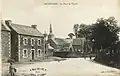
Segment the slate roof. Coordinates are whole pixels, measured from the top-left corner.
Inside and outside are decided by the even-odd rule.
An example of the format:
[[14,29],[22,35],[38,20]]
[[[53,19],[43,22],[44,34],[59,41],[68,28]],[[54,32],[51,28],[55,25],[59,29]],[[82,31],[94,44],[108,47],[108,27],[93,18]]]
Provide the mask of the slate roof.
[[72,39],[65,39],[66,44],[67,43],[71,43],[72,41]]
[[7,31],[11,31],[9,27],[3,22],[1,24],[1,30],[4,31],[2,30]]
[[65,39],[66,44],[63,45],[66,47],[70,47],[71,43],[72,43],[72,39]]
[[39,30],[34,28],[30,26],[28,26],[17,24],[11,23],[11,25],[10,25],[13,29],[14,30],[19,34],[21,34],[33,36],[43,36],[43,35]]
[[72,41],[71,39],[67,39],[59,38],[52,38],[54,39],[50,39],[58,46],[69,47]]
[[77,39],[73,39],[72,45],[83,45],[84,44],[85,38],[75,38]]
[[63,45],[70,44],[69,41],[66,40],[61,38],[53,38],[55,39],[51,39],[57,44],[55,45]]
[[56,38],[54,39],[56,44],[61,45],[65,44],[66,42],[65,43],[64,39],[60,38]]

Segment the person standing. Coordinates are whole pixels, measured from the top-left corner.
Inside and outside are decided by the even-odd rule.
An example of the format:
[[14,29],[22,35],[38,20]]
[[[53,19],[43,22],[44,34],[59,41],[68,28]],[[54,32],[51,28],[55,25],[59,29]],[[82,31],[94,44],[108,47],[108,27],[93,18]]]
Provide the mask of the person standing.
[[16,69],[13,67],[13,63],[10,63],[9,70],[10,76],[15,76]]

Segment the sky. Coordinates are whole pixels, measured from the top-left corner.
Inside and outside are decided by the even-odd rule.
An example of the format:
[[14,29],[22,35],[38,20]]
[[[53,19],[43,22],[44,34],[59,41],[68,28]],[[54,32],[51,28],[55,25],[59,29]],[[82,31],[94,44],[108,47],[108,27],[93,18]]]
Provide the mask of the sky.
[[[119,24],[120,22],[120,0],[2,0],[2,20],[12,20],[13,23],[16,23],[30,26],[31,25],[35,24],[38,25],[37,27],[43,34],[46,30],[47,34],[49,31],[49,27],[51,23],[53,31],[53,32],[56,37],[60,37],[65,38],[69,35],[67,34],[73,32],[73,25],[75,24],[79,24],[83,23],[87,24],[91,24],[95,22],[97,18],[98,18],[102,17],[107,18],[111,16],[114,16],[118,22]],[[66,2],[66,4],[70,3],[72,5],[65,5]],[[51,3],[57,3],[56,5]],[[59,4],[62,3],[62,5]],[[46,6],[45,4],[46,2]]]

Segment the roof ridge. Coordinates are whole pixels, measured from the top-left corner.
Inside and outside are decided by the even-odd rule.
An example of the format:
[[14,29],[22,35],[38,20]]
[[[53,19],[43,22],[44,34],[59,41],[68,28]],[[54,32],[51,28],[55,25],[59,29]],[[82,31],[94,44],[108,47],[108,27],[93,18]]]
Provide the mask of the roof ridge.
[[1,24],[2,26],[1,25],[1,31],[3,28],[2,27],[6,27],[4,28],[8,31],[12,31],[11,30],[6,24],[2,22]]
[[54,38],[57,39],[65,39],[63,38]]
[[35,36],[43,36],[43,34],[36,28],[34,28],[30,26],[24,25],[13,23],[12,22],[11,26],[17,33],[22,34],[30,35]]
[[16,25],[19,26],[29,27],[33,28],[30,26],[21,24],[11,23]]

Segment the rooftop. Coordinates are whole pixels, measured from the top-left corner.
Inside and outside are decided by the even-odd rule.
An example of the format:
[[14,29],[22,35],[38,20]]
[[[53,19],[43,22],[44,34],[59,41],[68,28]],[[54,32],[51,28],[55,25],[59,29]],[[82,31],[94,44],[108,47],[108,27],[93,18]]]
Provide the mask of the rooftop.
[[1,24],[1,28],[2,32],[3,30],[7,31],[11,31],[9,27],[3,22]]
[[31,27],[33,26],[27,26],[19,24],[11,23],[10,27],[14,30],[19,34],[21,34],[33,36],[43,36],[43,34],[36,28]]

